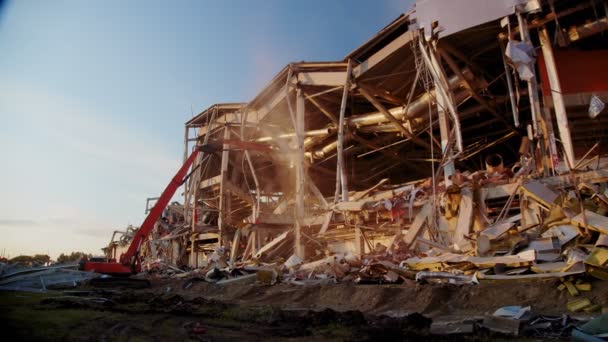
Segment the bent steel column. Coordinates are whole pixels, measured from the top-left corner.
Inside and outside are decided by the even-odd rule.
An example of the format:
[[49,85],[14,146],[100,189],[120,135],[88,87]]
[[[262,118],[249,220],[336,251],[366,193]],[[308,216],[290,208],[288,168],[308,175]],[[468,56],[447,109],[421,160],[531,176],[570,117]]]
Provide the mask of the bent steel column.
[[337,159],[336,182],[336,189],[334,202],[337,202],[339,188],[341,188],[341,200],[345,202],[348,201],[348,182],[344,164],[345,164],[343,149],[345,118],[345,112],[347,103],[348,93],[350,89],[350,77],[352,65],[349,59],[347,67],[346,77],[340,109],[338,126],[337,147]]
[[304,245],[302,242],[302,224],[305,210],[304,205],[305,183],[304,154],[304,148],[305,112],[305,101],[302,89],[298,88],[296,92],[296,112],[295,123],[297,147],[294,154],[296,173],[296,187],[295,220],[295,254],[302,259],[305,259],[305,254]]
[[561,86],[554,57],[550,39],[546,28],[539,30],[539,37],[543,53],[544,60],[550,85],[554,108],[560,136],[567,159],[573,164],[575,164],[573,147],[566,110],[562,94]]

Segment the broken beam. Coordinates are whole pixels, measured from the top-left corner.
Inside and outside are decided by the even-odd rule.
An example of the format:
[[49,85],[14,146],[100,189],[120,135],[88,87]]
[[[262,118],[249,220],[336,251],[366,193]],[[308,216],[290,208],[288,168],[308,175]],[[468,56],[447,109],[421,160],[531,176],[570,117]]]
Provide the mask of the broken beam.
[[429,150],[431,149],[431,146],[426,142],[422,140],[408,131],[401,123],[401,122],[394,117],[380,102],[363,87],[359,87],[359,92],[379,111],[393,124],[407,137],[411,139],[415,143]]

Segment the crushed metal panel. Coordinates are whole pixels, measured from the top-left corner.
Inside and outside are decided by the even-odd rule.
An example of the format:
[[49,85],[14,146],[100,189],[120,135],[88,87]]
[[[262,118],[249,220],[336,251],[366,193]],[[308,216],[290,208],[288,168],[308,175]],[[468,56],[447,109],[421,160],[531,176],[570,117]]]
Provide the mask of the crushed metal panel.
[[[579,214],[572,219],[572,223],[591,230],[597,231],[603,234],[608,234],[608,217],[600,215],[596,213],[589,210],[585,210],[584,213]],[[584,223],[586,218],[586,226]],[[585,216],[585,218],[582,217]]]
[[299,83],[304,85],[325,86],[343,86],[346,82],[346,72],[301,72],[297,74],[297,79]]
[[437,21],[442,29],[440,33],[440,37],[445,37],[451,34],[491,21],[513,14],[515,4],[521,1],[515,0],[460,0],[456,1],[434,0],[417,0],[415,6],[416,12],[412,16],[416,18],[420,27],[424,28],[426,36],[430,35],[433,22]]
[[380,63],[384,61],[391,55],[403,47],[412,42],[417,35],[417,33],[411,31],[407,31],[387,45],[362,62],[353,69],[353,77],[358,78],[373,68]]
[[543,237],[550,237],[554,236],[558,238],[559,242],[562,247],[567,243],[573,239],[580,235],[579,230],[575,227],[571,225],[559,225],[550,228],[541,235]]
[[548,208],[552,206],[558,198],[559,194],[548,187],[544,184],[536,180],[532,180],[522,185],[522,187],[525,191],[526,194],[542,204]]

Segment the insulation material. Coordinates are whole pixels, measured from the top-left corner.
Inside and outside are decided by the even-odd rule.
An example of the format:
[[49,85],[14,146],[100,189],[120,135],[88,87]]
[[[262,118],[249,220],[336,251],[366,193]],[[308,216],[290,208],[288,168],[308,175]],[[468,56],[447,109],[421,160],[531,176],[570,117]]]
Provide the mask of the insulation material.
[[518,72],[519,76],[522,80],[529,81],[535,78],[534,68],[535,54],[534,46],[529,43],[512,40],[508,42],[506,49],[505,54],[515,66]]

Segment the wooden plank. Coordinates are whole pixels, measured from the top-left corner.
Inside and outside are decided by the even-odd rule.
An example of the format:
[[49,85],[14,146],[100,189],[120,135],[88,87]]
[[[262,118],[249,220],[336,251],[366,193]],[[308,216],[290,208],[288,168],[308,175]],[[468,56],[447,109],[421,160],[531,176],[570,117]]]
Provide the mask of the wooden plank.
[[511,183],[495,186],[490,186],[479,189],[480,192],[486,200],[488,200],[505,197],[509,197],[517,187],[519,185],[516,183]]
[[527,195],[531,197],[542,204],[547,208],[552,207],[559,196],[559,194],[552,190],[544,184],[537,180],[533,180],[521,185]]
[[515,224],[511,222],[504,222],[502,223],[496,224],[487,228],[480,233],[480,235],[486,236],[490,240],[494,240],[498,238],[507,232],[507,231],[515,226]]
[[340,256],[336,255],[333,255],[319,260],[307,263],[301,264],[299,268],[299,270],[306,271],[311,271],[320,268],[324,268],[328,266],[334,265]]
[[[219,125],[224,124],[235,124],[241,125],[241,113],[225,113],[218,116],[211,125],[209,128],[207,125],[199,127],[197,133],[197,137],[201,137],[207,134],[211,130],[215,130]],[[248,116],[255,118],[255,116],[252,116],[250,112]]]
[[420,231],[423,226],[427,221],[428,216],[430,216],[433,208],[431,203],[428,203],[423,206],[421,210],[417,215],[407,232],[404,239],[408,246],[412,244],[412,243],[416,238]]
[[232,244],[230,252],[230,266],[234,266],[238,252],[240,243],[241,233],[242,233],[241,228],[238,228],[235,233],[234,235]]
[[549,263],[536,264],[534,265],[530,268],[533,272],[538,273],[548,273],[561,272],[569,266],[566,262],[547,262]]
[[304,85],[323,86],[344,86],[346,79],[347,73],[344,71],[335,71],[331,72],[298,72],[297,79],[299,83]]
[[422,264],[445,263],[450,264],[468,262],[479,268],[489,268],[493,267],[497,264],[504,264],[508,267],[517,267],[530,266],[535,262],[536,254],[534,250],[522,252],[516,255],[512,255],[495,257],[480,257],[451,253],[444,253],[435,257],[429,257],[419,258],[415,257],[405,260],[406,264],[411,267],[415,267],[418,264]]
[[327,230],[333,216],[333,211],[331,211],[327,213],[326,214],[320,230],[319,231],[319,235],[320,235],[324,234]]
[[516,255],[512,255],[495,257],[474,257],[470,256],[464,257],[462,261],[472,262],[476,267],[483,268],[489,268],[493,267],[497,264],[504,264],[508,267],[515,267],[530,266],[534,263],[536,259],[536,255],[535,251],[532,250],[528,251],[522,252]]
[[377,184],[368,189],[363,191],[355,192],[351,197],[353,201],[356,201],[361,199],[366,196],[370,193],[375,190],[382,185],[388,182],[390,180],[387,178],[383,178],[385,179],[380,180]]
[[[590,183],[599,183],[608,182],[608,170],[604,169],[600,169],[602,170],[597,170],[576,174],[575,175],[577,183],[585,182]],[[557,176],[544,178],[542,181],[545,184],[549,186],[560,186],[566,184],[572,184],[571,177],[570,175],[565,175],[563,176]]]
[[328,118],[335,124],[338,124],[338,121],[334,115],[330,112],[322,105],[315,99],[311,97],[307,97],[308,100],[315,106]]
[[567,243],[581,234],[577,227],[570,225],[560,225],[552,227],[546,231],[540,236],[545,237],[550,237],[554,236],[557,237],[559,242],[562,247]]
[[340,202],[335,204],[333,208],[334,210],[341,211],[361,211],[364,204],[368,202],[367,200],[360,200],[362,201],[348,202]]
[[[283,214],[277,215],[263,212],[258,215],[257,222],[258,224],[281,225],[292,225],[296,222],[292,214]],[[318,216],[309,216],[301,218],[302,224],[307,226],[308,225],[322,225],[325,219],[324,215]]]
[[323,208],[327,209],[329,208],[329,204],[321,192],[313,181],[308,174],[307,172],[306,174],[306,178],[307,184],[309,188],[311,191],[319,201],[319,202],[323,207]]
[[255,257],[259,259],[262,255],[275,247],[285,240],[291,232],[292,231],[285,231],[285,232],[279,235],[271,241],[262,247],[255,253]]
[[376,99],[364,88],[360,87],[359,92],[379,111],[394,125],[398,128],[403,135],[404,136],[411,139],[415,143],[425,148],[430,150],[430,145],[413,134],[403,126],[402,122],[397,119]]
[[203,189],[207,188],[212,187],[218,184],[221,184],[222,179],[222,175],[219,175],[214,177],[203,180],[200,183],[200,188]]
[[471,226],[473,222],[473,193],[471,189],[467,188],[461,188],[461,199],[459,207],[459,214],[456,228],[454,236],[453,243],[458,243],[465,238],[463,237],[470,233]]
[[[267,115],[282,101],[286,98],[287,93],[292,91],[293,87],[288,87],[287,83],[281,89],[274,93],[274,95],[267,101],[263,105],[256,109],[254,113],[250,113],[249,116],[256,119],[256,122],[259,122]],[[295,81],[295,77],[293,80]],[[291,81],[288,83],[292,83]],[[254,114],[256,115],[250,115]]]
[[[584,213],[579,214],[572,219],[571,222],[581,227],[596,231],[604,234],[608,235],[608,217],[600,215],[596,213],[589,210],[585,210]],[[584,220],[583,215],[585,215],[587,221],[587,225],[584,224]]]
[[347,100],[350,88],[350,76],[352,69],[352,65],[349,59],[347,70],[341,102],[339,117],[337,140],[337,148],[336,152],[337,156],[336,175],[336,185],[334,198],[334,202],[337,202],[341,192],[341,201],[345,202],[349,201],[348,186],[348,180],[345,163],[343,146],[344,144],[345,112],[347,105]]
[[225,180],[223,185],[226,189],[230,191],[230,193],[236,196],[247,203],[252,206],[254,205],[254,202],[251,195],[250,195],[242,189],[242,188],[235,185],[231,182],[229,180]]
[[303,142],[304,138],[305,124],[305,101],[302,89],[298,88],[296,92],[296,115],[295,124],[297,148],[294,154],[295,164],[295,214],[295,239],[294,243],[295,255],[304,260],[305,258],[305,253],[304,244],[301,238],[302,232],[303,219],[305,215],[305,205],[304,200],[306,185],[306,174],[304,162],[304,155],[305,151]]
[[[218,224],[220,240],[218,244],[223,245],[224,243],[223,238],[225,237],[224,230],[230,220],[230,196],[228,196],[226,185],[229,161],[230,154],[229,153],[229,145],[223,143],[223,149],[221,157],[220,174],[219,208]],[[224,140],[230,139],[230,131],[229,127],[224,127]]]
[[243,260],[248,260],[250,255],[252,255],[255,251],[255,237],[256,231],[254,230],[250,230],[246,247],[243,253]]
[[[415,187],[414,185],[410,184],[399,188],[390,190],[383,191],[366,198],[358,201],[344,202],[337,203],[331,208],[338,211],[361,211],[364,204],[370,202],[374,202],[386,199],[390,199],[398,195],[404,194],[406,192],[412,191]],[[419,203],[415,204],[423,205]]]
[[487,275],[480,272],[475,273],[475,277],[479,280],[491,280],[512,281],[531,280],[535,280],[547,278],[560,278],[583,273],[585,272],[584,267],[583,269],[574,271],[560,272],[554,272],[533,274],[513,275]]
[[373,68],[399,49],[410,43],[417,36],[417,32],[413,31],[407,31],[400,36],[395,39],[390,43],[375,53],[366,60],[361,63],[353,69],[353,74],[355,78],[358,78]]

